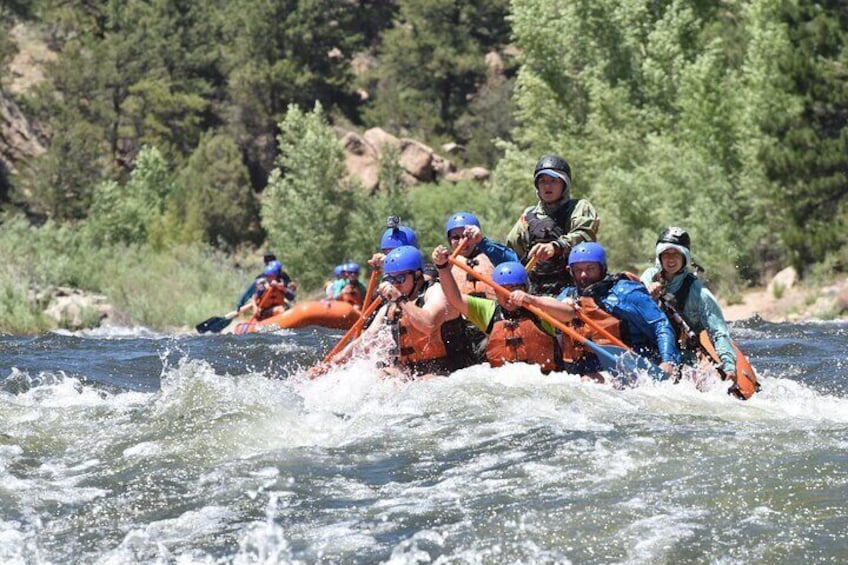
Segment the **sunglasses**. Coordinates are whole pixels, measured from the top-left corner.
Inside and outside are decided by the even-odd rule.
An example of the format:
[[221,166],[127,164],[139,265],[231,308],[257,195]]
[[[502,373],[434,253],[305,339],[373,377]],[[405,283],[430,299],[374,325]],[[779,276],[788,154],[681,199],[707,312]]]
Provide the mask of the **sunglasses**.
[[384,275],[382,280],[391,284],[402,284],[406,280],[406,276],[411,273],[407,272],[394,275]]

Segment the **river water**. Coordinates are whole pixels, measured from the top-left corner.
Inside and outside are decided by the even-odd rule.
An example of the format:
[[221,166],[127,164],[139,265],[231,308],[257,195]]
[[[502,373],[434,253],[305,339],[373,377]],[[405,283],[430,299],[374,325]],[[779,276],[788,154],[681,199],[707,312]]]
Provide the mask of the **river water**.
[[175,336],[119,327],[82,333],[0,338],[0,563],[783,563],[848,563],[848,325],[844,323],[773,324],[751,319],[731,328],[761,376],[762,391],[746,403],[725,395],[722,382],[640,383],[630,389],[586,382],[567,374],[544,376],[527,365],[470,368],[443,379],[402,383],[379,379],[372,359],[359,360],[316,381],[306,381],[303,370],[321,357],[342,333],[324,328],[245,336]]

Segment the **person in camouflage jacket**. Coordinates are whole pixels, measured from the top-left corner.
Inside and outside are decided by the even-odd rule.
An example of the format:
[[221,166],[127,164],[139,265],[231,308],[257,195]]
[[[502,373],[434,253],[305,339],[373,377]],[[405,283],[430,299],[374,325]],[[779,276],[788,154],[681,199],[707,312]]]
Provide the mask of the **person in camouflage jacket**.
[[506,244],[516,252],[524,264],[535,258],[539,262],[529,273],[531,285],[530,292],[536,294],[557,295],[561,289],[572,284],[571,276],[567,268],[567,258],[572,248],[582,242],[596,241],[600,219],[591,203],[583,199],[570,198],[571,172],[569,164],[559,155],[545,155],[537,162],[534,173],[534,183],[539,201],[535,206],[527,207],[508,235]]

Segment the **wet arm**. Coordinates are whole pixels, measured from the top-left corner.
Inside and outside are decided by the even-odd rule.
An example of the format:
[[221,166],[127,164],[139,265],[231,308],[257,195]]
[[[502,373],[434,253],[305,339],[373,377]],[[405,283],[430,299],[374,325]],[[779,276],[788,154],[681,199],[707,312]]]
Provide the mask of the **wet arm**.
[[431,257],[432,261],[439,271],[439,280],[443,293],[448,304],[459,312],[465,317],[468,313],[468,306],[464,296],[461,292],[452,273],[451,264],[448,259],[450,253],[445,246],[439,245],[433,251]]
[[522,291],[514,291],[510,296],[510,300],[515,304],[519,306],[534,306],[542,310],[558,321],[563,322],[568,322],[572,320],[576,314],[573,301],[569,298],[561,300],[548,296],[542,296],[532,295]]
[[438,329],[445,320],[451,319],[459,315],[458,311],[451,307],[444,295],[440,285],[435,285],[427,290],[425,303],[423,307],[416,306],[410,301],[402,301],[401,307],[409,322],[418,330],[425,333],[433,333]]
[[701,315],[710,338],[722,362],[722,367],[727,374],[736,374],[736,354],[732,344],[728,327],[718,302],[708,289],[703,288],[701,292]]

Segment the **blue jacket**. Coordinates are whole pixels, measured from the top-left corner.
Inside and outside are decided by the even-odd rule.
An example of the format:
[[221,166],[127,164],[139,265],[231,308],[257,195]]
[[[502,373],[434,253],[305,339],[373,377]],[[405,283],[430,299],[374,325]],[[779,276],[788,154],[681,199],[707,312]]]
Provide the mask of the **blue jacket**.
[[629,345],[639,352],[647,355],[660,362],[680,363],[681,357],[670,321],[653,300],[643,284],[623,278],[616,280],[615,276],[609,276],[579,293],[575,287],[566,287],[556,299],[561,300],[571,297],[584,296],[593,296],[601,308],[618,319],[626,322]]
[[[507,261],[519,261],[518,255],[510,248],[500,243],[491,240],[484,236],[481,242],[475,248],[474,252],[481,252],[487,256],[494,266]],[[477,253],[472,253],[471,256],[475,255]]]
[[[239,299],[236,305],[235,309],[238,310],[243,306],[249,301],[250,301],[255,292],[255,280],[250,283],[250,284],[245,290]],[[262,274],[258,276],[263,276]]]

